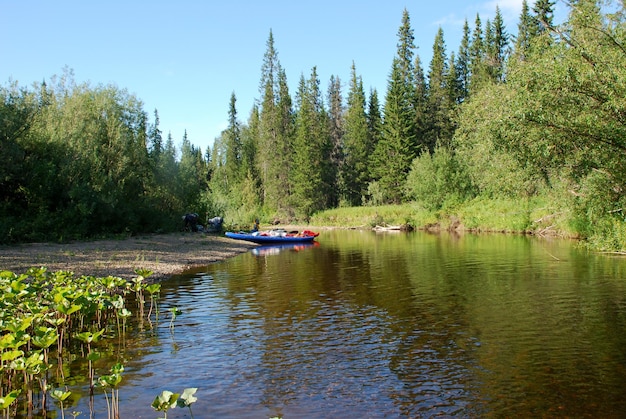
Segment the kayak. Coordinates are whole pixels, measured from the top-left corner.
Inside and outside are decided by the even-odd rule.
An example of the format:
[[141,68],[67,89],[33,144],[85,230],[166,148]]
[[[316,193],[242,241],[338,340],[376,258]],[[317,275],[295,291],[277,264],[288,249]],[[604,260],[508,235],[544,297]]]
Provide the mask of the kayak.
[[245,240],[260,244],[267,243],[309,243],[314,241],[314,239],[320,234],[306,230],[300,233],[291,232],[287,232],[284,230],[270,230],[268,231],[260,231],[251,233],[245,232],[225,232],[226,237],[239,240]]

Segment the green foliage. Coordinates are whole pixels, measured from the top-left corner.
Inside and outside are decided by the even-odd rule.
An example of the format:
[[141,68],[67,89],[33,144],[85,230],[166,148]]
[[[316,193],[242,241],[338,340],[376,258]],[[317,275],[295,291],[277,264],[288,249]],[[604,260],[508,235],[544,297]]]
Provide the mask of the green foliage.
[[[166,159],[174,157],[173,145],[160,146],[158,125],[150,129],[151,149],[148,153],[146,116],[139,99],[114,86],[75,85],[71,73],[59,79],[54,78],[52,86],[41,84],[38,90],[31,92],[12,86],[0,89],[0,115],[3,119],[0,149],[7,162],[0,171],[0,189],[3,197],[0,203],[0,236],[3,242],[43,240],[65,240],[87,237],[173,229],[171,220],[179,217],[185,205],[196,205],[189,197],[197,198],[202,187],[202,162],[194,161],[197,173],[189,173],[185,161],[180,172],[176,161]],[[197,189],[190,191],[188,187],[176,189],[164,181],[173,177],[184,185],[195,183]]]
[[454,214],[467,229],[479,231],[494,232],[525,232],[547,227],[537,221],[556,210],[548,207],[544,199],[537,198],[529,199],[496,198],[490,199],[480,197],[457,207]]
[[[6,271],[0,272],[0,306],[4,307],[0,314],[0,357],[2,364],[0,371],[0,385],[5,395],[0,402],[0,409],[8,409],[11,405],[20,403],[32,409],[32,394],[47,394],[60,405],[62,418],[71,392],[63,388],[66,381],[73,378],[67,376],[62,364],[66,359],[75,359],[79,352],[89,363],[89,381],[93,384],[93,365],[101,356],[91,348],[93,344],[113,332],[118,314],[125,314],[124,296],[142,286],[139,278],[135,281],[136,287],[131,287],[127,281],[114,277],[97,278],[84,276],[76,278],[72,273],[62,271],[50,273],[43,267],[20,275]],[[98,381],[102,387],[111,389],[111,405],[106,399],[113,417],[119,417],[118,398],[118,386],[124,368],[120,363],[110,368],[110,374],[101,376]],[[86,345],[87,351],[79,347],[79,341]],[[148,277],[150,271],[137,271]],[[69,357],[63,354],[68,351],[74,351]],[[14,380],[18,373],[24,379]],[[47,409],[44,402],[43,408],[44,416]],[[56,353],[55,357],[49,356],[52,352]]]
[[341,185],[343,202],[349,205],[360,205],[367,194],[367,186],[371,178],[369,164],[369,159],[374,147],[368,127],[368,120],[366,112],[366,100],[362,80],[357,76],[355,67],[353,63],[351,74],[350,87],[347,100],[348,105],[345,117],[345,133],[343,137],[344,149],[344,158],[341,170]]
[[347,226],[356,227],[371,227],[375,225],[409,225],[413,227],[420,227],[437,221],[435,214],[425,209],[419,204],[414,203],[412,204],[373,206],[353,207],[345,207],[327,210],[316,213],[311,217],[310,224],[320,226],[330,226],[343,227]]
[[426,208],[432,211],[440,209],[447,205],[452,206],[472,197],[474,193],[474,188],[468,175],[453,153],[447,147],[437,147],[432,156],[426,152],[414,160],[406,183],[407,195],[419,202]]

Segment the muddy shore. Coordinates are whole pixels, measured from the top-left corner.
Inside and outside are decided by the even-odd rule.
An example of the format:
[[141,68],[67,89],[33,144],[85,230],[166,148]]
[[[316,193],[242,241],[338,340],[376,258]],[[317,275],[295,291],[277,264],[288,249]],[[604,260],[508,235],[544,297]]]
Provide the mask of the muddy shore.
[[5,270],[20,274],[32,267],[45,267],[50,271],[70,271],[79,276],[84,275],[100,277],[112,275],[128,279],[136,277],[135,269],[148,269],[154,273],[149,279],[156,282],[194,267],[203,266],[243,253],[257,245],[251,243],[229,239],[221,235],[198,233],[174,233],[170,234],[140,236],[117,240],[104,240],[58,244],[43,243],[39,244],[26,244],[15,246],[0,246],[0,272]]

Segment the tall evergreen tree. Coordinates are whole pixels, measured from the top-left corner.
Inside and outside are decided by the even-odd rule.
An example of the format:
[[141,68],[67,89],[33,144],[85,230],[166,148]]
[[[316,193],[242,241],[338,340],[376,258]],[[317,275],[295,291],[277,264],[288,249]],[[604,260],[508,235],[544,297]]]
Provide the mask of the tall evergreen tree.
[[293,149],[293,138],[295,130],[295,125],[292,99],[290,94],[285,70],[281,68],[278,74],[278,96],[277,101],[278,119],[280,122],[277,139],[278,144],[277,150],[279,154],[274,156],[280,166],[277,167],[278,171],[278,184],[277,207],[282,211],[289,209],[290,205],[289,199],[291,192],[291,163],[293,160],[294,147]]
[[246,211],[257,211],[262,198],[260,192],[260,179],[257,171],[258,167],[256,163],[257,157],[257,148],[259,132],[260,119],[258,106],[254,105],[251,111],[247,126],[244,126],[242,130],[242,171],[244,178],[242,185],[242,202]]
[[458,62],[455,58],[454,52],[451,52],[450,57],[448,61],[448,71],[445,78],[445,86],[447,93],[447,102],[449,106],[451,111],[454,111],[454,108],[463,101],[463,96],[460,78],[458,74],[458,68],[455,64]]
[[398,35],[397,53],[393,60],[384,108],[384,118],[382,135],[371,158],[372,174],[377,181],[378,195],[377,201],[381,200],[387,202],[401,202],[403,198],[403,179],[408,172],[410,163],[417,153],[418,145],[418,136],[422,137],[417,125],[418,116],[416,107],[417,101],[413,57],[415,49],[413,31],[410,25],[410,19],[408,11],[404,9]]
[[509,35],[506,30],[503,18],[499,7],[496,5],[496,12],[494,20],[492,24],[493,38],[493,42],[490,48],[490,56],[491,72],[493,80],[497,82],[501,82],[504,81],[506,70],[505,66],[507,61],[507,57],[509,50]]
[[260,120],[259,109],[257,105],[254,105],[249,116],[247,125],[242,131],[242,171],[247,177],[249,173],[253,178],[258,179],[257,165],[256,163],[258,150],[257,149]]
[[459,50],[455,64],[457,76],[459,81],[460,95],[460,102],[465,101],[469,95],[470,75],[470,27],[466,18],[463,28],[463,35],[460,43]]
[[157,109],[154,109],[154,123],[150,127],[148,134],[149,146],[149,152],[150,156],[153,161],[158,161],[158,160],[163,148],[162,132],[159,127],[160,121]]
[[368,129],[368,120],[366,112],[366,99],[361,77],[357,76],[354,62],[351,69],[351,76],[347,101],[347,108],[345,120],[345,133],[344,137],[345,157],[341,172],[342,185],[342,201],[351,206],[357,206],[363,203],[367,194],[367,188],[370,180],[369,159],[373,149],[372,138]]
[[475,20],[475,26],[472,35],[470,47],[470,71],[471,75],[470,84],[470,95],[474,93],[480,89],[488,79],[485,63],[485,43],[483,31],[482,22],[478,13]]
[[339,77],[331,76],[328,88],[329,122],[331,149],[330,159],[327,168],[328,172],[323,174],[328,184],[332,186],[329,192],[328,202],[330,207],[335,207],[339,204],[340,195],[338,181],[339,173],[343,164],[344,154],[343,145],[345,130],[345,120],[341,81]]
[[307,83],[302,75],[300,80],[297,98],[298,106],[296,114],[296,131],[294,139],[294,149],[291,178],[292,186],[291,203],[295,211],[294,215],[307,221],[313,213],[326,207],[329,187],[324,178],[324,172],[330,161],[331,146],[328,125],[328,117],[323,108],[323,104],[316,67],[314,67],[310,78]]
[[391,75],[385,102],[382,135],[371,158],[372,173],[377,181],[380,196],[377,201],[392,203],[401,203],[404,197],[404,182],[414,156],[411,152],[413,141],[413,110],[407,98],[407,90],[400,60],[396,57],[393,62]]
[[[382,135],[383,118],[381,112],[381,106],[378,97],[378,93],[376,89],[372,88],[371,87],[368,101],[367,114],[367,122],[370,146],[372,151],[374,150]],[[372,178],[371,168],[370,170],[368,182],[371,182]]]
[[263,195],[263,203],[272,211],[276,212],[288,206],[289,186],[290,138],[293,121],[291,105],[285,73],[280,64],[274,44],[273,34],[270,30],[262,68],[261,83],[262,93],[259,132],[258,159],[259,172],[262,180]]
[[[418,153],[419,147],[418,140],[421,136],[421,132],[418,128],[421,122],[420,106],[424,102],[420,102],[423,98],[417,96],[416,87],[416,71],[414,59],[416,48],[414,40],[414,32],[411,26],[409,12],[404,8],[402,15],[401,25],[398,31],[397,55],[399,76],[401,81],[399,87],[402,91],[399,97],[405,102],[402,107],[412,110],[414,117],[404,123],[413,125],[407,128],[411,138],[409,139],[410,147],[409,152],[414,155]],[[417,56],[417,61],[419,65],[419,59]],[[421,72],[421,69],[416,70]]]
[[532,28],[532,17],[528,5],[527,0],[523,0],[522,7],[519,19],[517,34],[515,38],[514,49],[513,53],[516,59],[520,61],[525,61],[529,49],[532,36],[531,32]]
[[[180,198],[187,211],[192,212],[198,212],[201,205],[201,199],[206,188],[206,172],[207,168],[203,158],[201,150],[197,148],[191,143],[185,129],[181,146],[181,157],[179,165],[178,188]],[[201,214],[206,218],[207,214]]]
[[547,33],[551,29],[553,25],[555,0],[536,0],[532,9],[533,10],[532,19],[531,36],[539,36]]
[[244,175],[241,170],[242,164],[242,144],[240,123],[237,117],[236,102],[236,97],[234,92],[230,96],[228,115],[228,125],[226,129],[222,134],[223,140],[225,143],[226,151],[225,162],[226,180],[229,188],[236,188]]
[[426,80],[419,55],[416,53],[414,68],[414,84],[412,105],[414,118],[413,119],[413,130],[415,140],[411,143],[410,156],[416,156],[421,153],[431,150],[428,134],[432,125],[432,121],[429,114],[428,95],[428,88]]
[[433,46],[433,56],[429,67],[428,78],[428,106],[430,118],[432,119],[431,129],[428,133],[428,152],[433,151],[438,141],[448,142],[451,138],[452,134],[451,130],[450,113],[451,105],[449,101],[450,95],[447,85],[448,69],[443,29],[439,27]]

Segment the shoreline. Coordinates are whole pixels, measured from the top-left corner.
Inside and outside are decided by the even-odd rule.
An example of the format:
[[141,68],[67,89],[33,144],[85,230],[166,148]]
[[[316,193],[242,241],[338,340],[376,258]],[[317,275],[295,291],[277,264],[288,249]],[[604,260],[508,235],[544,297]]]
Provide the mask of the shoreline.
[[10,271],[16,274],[24,274],[28,269],[44,267],[50,272],[63,271],[73,272],[77,276],[93,276],[98,277],[115,276],[129,280],[136,277],[135,269],[148,269],[154,273],[147,278],[147,282],[157,282],[196,267],[205,266],[244,253],[258,245],[253,243],[234,240],[216,234],[194,233],[180,233],[142,235],[119,240],[111,239],[58,244],[52,243],[37,243],[12,246],[0,246],[0,271]]

